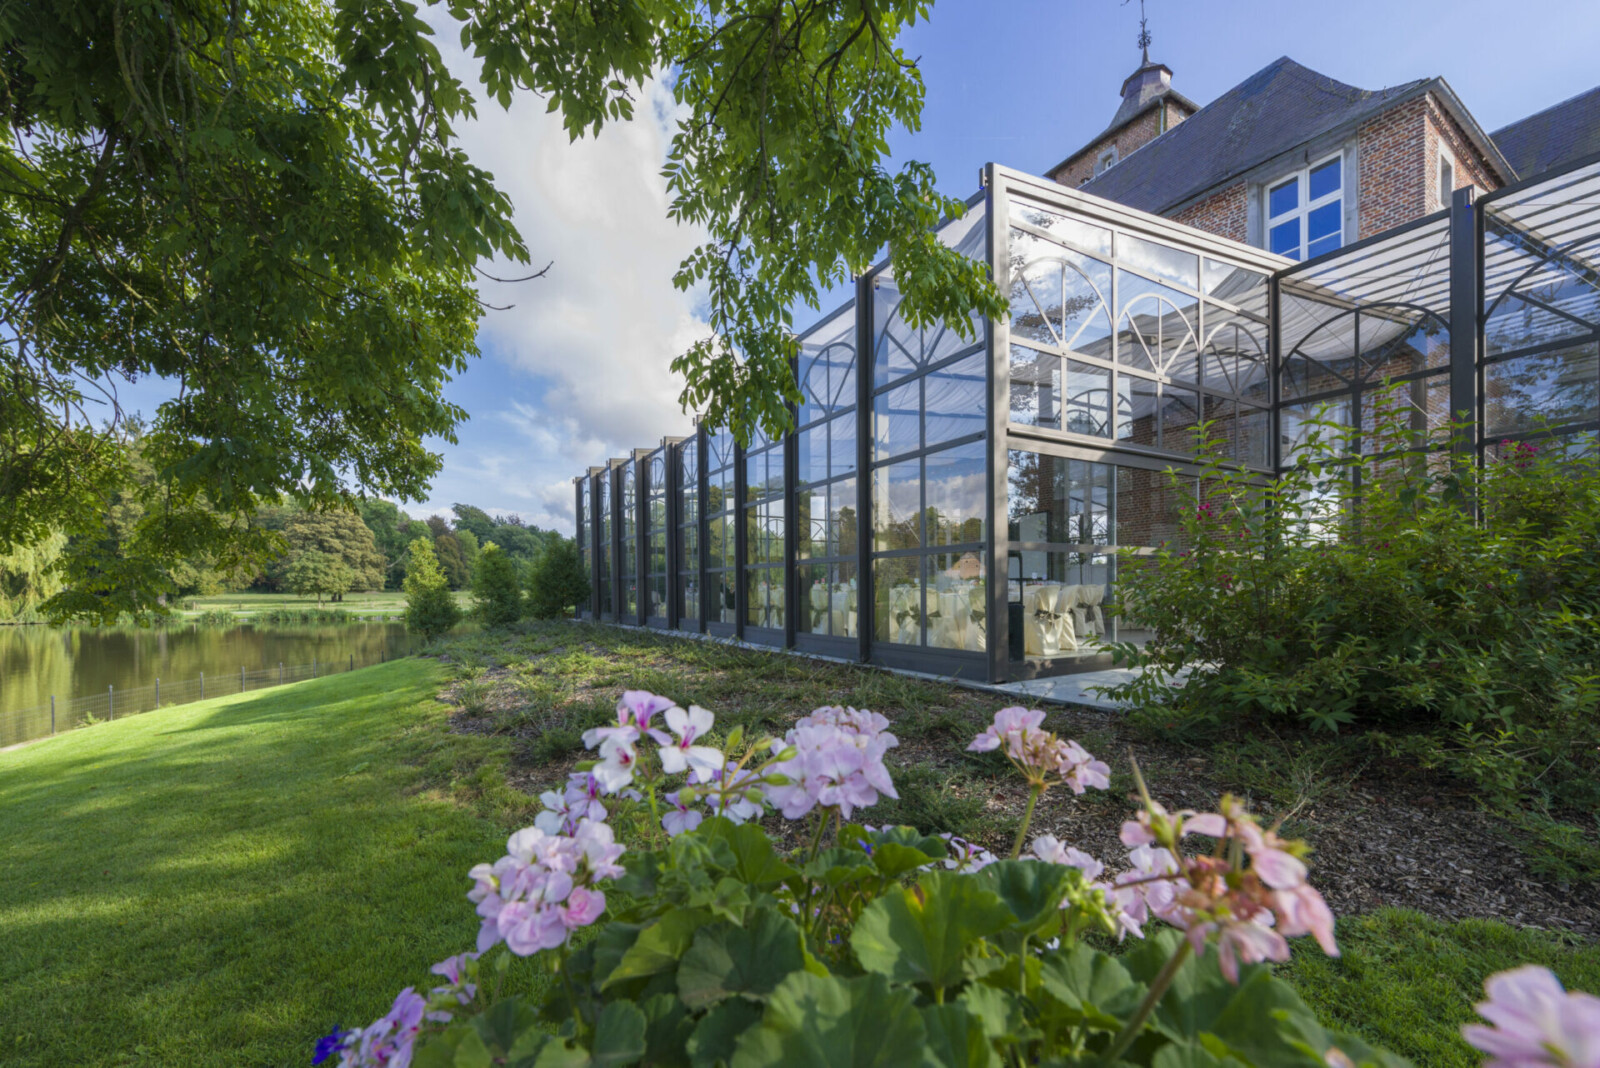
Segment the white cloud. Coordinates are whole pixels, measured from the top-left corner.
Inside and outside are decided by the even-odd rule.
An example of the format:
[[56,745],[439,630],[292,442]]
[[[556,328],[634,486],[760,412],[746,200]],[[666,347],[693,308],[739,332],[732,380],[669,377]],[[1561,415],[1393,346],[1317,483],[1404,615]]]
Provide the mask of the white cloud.
[[[661,172],[677,112],[669,88],[658,80],[644,87],[632,122],[610,125],[598,136],[573,143],[540,98],[520,93],[508,110],[483,97],[474,65],[458,48],[454,28],[440,21],[437,41],[448,62],[479,99],[479,119],[458,125],[461,143],[472,160],[494,174],[497,186],[508,195],[535,268],[553,263],[546,277],[512,286],[483,281],[479,287],[486,302],[515,308],[486,313],[478,338],[485,357],[451,390],[472,415],[457,446],[442,446],[446,465],[427,504],[407,510],[424,515],[464,499],[494,512],[518,511],[526,521],[571,531],[572,477],[603,460],[690,430],[693,419],[679,410],[680,377],[669,372],[669,361],[707,331],[692,294],[678,292],[670,282],[677,266],[703,235],[667,219],[668,198]],[[484,268],[501,277],[524,275],[530,268],[498,261]]]

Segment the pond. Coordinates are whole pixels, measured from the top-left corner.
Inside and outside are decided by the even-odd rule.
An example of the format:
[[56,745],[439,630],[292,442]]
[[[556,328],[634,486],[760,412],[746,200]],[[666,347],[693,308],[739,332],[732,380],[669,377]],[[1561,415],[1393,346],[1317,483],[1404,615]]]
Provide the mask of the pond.
[[55,697],[57,730],[155,708],[158,678],[162,705],[232,693],[369,665],[410,653],[418,642],[398,621],[309,625],[257,625],[208,626],[174,623],[159,627],[97,627],[0,626],[0,747],[51,732],[51,697]]

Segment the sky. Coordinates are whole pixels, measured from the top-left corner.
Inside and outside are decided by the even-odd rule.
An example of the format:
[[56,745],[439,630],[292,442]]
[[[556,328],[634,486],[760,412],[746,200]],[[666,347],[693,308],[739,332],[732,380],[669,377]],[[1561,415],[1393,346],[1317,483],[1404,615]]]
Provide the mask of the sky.
[[[668,363],[704,331],[700,296],[675,290],[670,277],[699,235],[668,220],[660,168],[677,114],[668,91],[653,83],[632,122],[572,144],[539,99],[519,97],[508,111],[480,99],[478,120],[458,126],[464,149],[508,193],[535,266],[552,265],[545,278],[512,286],[484,283],[484,300],[516,307],[484,316],[478,340],[483,356],[446,388],[446,397],[471,413],[454,444],[429,442],[445,459],[427,500],[400,504],[419,519],[463,502],[571,533],[574,477],[594,464],[690,431]],[[1152,59],[1172,68],[1174,88],[1202,106],[1283,54],[1340,81],[1371,90],[1441,74],[1485,129],[1491,131],[1600,83],[1593,57],[1600,40],[1600,4],[1562,0],[1346,0],[1338,4],[1219,0],[1147,0]],[[893,166],[915,158],[932,164],[946,193],[965,197],[977,189],[980,170],[989,161],[1040,174],[1102,131],[1118,105],[1120,84],[1138,65],[1139,0],[938,0],[931,19],[902,35],[902,48],[920,63],[927,89],[921,130],[892,137]],[[471,77],[472,66],[445,31],[437,42],[461,77]],[[486,271],[503,276],[527,272],[511,264],[486,264]],[[795,325],[802,329],[819,316],[800,308]]]

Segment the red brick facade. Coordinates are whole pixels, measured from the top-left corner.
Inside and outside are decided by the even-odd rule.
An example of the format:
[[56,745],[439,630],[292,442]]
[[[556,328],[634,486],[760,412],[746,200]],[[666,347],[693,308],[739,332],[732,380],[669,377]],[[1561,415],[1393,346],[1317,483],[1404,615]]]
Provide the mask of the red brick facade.
[[1053,174],[1054,181],[1074,189],[1095,176],[1097,162],[1101,154],[1114,144],[1120,161],[1124,158],[1188,116],[1190,112],[1180,104],[1169,99],[1162,101],[1122,127],[1088,146],[1070,159]]
[[1429,178],[1425,149],[1426,100],[1419,97],[1383,113],[1376,120],[1361,127],[1358,144],[1359,174],[1357,215],[1359,222],[1358,238],[1364,238],[1418,218],[1430,211],[1428,194]]
[[1439,169],[1439,150],[1442,144],[1454,161],[1454,188],[1458,189],[1469,185],[1476,188],[1480,194],[1498,188],[1500,183],[1492,177],[1487,163],[1457,122],[1444,111],[1431,94],[1427,98],[1426,133],[1426,155],[1430,188],[1429,213],[1448,206],[1448,199],[1441,199],[1437,177]]
[[1243,243],[1248,241],[1248,188],[1246,183],[1241,181],[1218,192],[1173,214],[1172,219],[1177,222]]

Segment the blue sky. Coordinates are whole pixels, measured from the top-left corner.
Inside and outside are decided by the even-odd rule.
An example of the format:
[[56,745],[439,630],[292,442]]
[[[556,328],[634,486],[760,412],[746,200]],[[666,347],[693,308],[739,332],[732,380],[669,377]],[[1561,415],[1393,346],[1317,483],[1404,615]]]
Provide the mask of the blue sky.
[[[454,446],[436,442],[446,461],[427,501],[401,505],[420,518],[460,500],[571,532],[571,478],[587,466],[688,429],[667,363],[699,334],[695,297],[674,291],[669,276],[697,236],[667,221],[659,170],[673,118],[671,100],[656,86],[633,123],[572,146],[536,100],[518,100],[508,114],[489,103],[460,131],[469,154],[493,171],[516,205],[519,226],[537,264],[554,261],[549,277],[510,289],[488,285],[485,297],[514,311],[487,314],[479,339],[484,357],[448,387],[447,396],[473,414]],[[1535,0],[1518,3],[1350,0],[1337,4],[1208,0],[1147,0],[1153,58],[1173,68],[1175,88],[1202,106],[1282,54],[1340,81],[1373,89],[1442,74],[1484,127],[1490,131],[1599,83],[1600,8],[1593,3]],[[898,133],[891,142],[897,158],[931,161],[947,193],[964,196],[976,189],[980,166],[991,160],[1036,173],[1050,167],[1102,130],[1117,107],[1120,83],[1137,65],[1138,0],[940,0],[931,19],[903,37],[906,53],[919,59],[927,87],[922,131]],[[153,404],[160,387],[142,386],[135,400]]]

